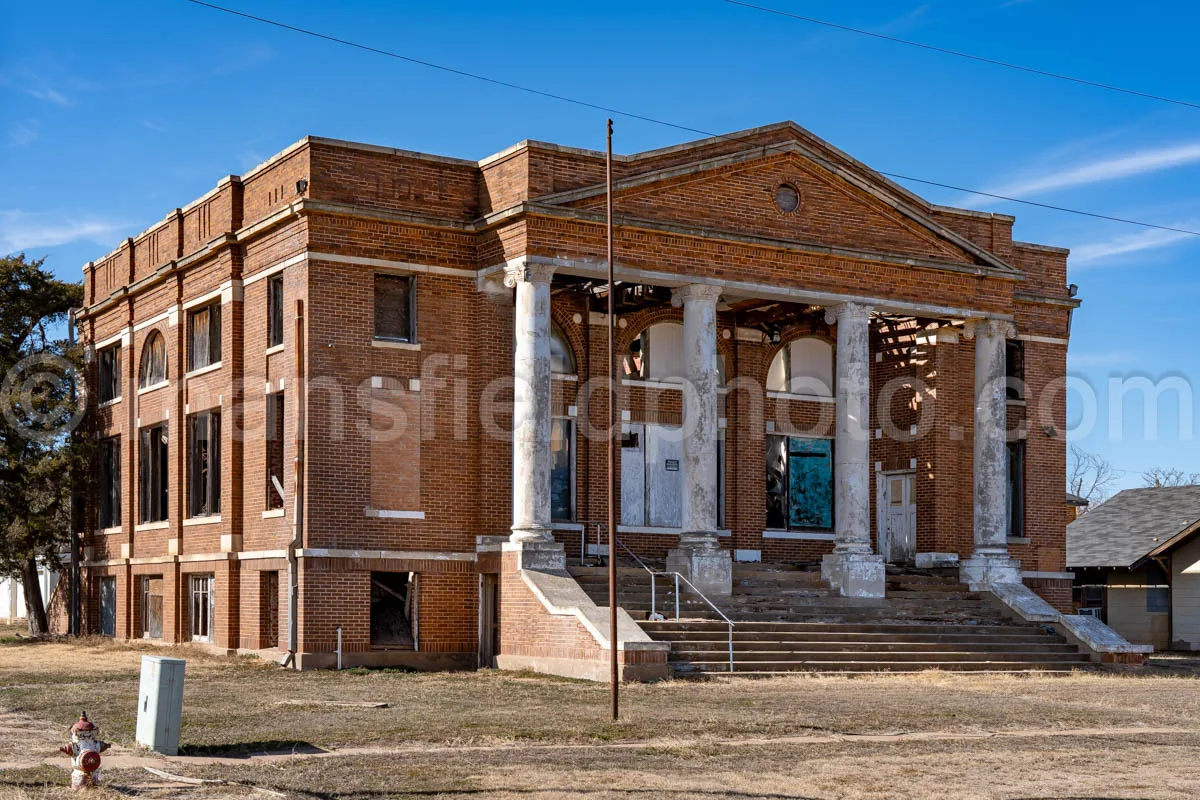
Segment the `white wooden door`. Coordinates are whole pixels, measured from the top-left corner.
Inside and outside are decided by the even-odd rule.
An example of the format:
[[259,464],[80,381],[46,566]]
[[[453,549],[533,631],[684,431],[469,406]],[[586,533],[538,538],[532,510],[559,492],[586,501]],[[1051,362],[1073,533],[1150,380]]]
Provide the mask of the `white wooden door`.
[[887,552],[888,561],[895,563],[910,563],[915,560],[916,548],[916,520],[915,473],[899,473],[885,476],[885,490],[884,494]]
[[683,493],[682,452],[682,429],[676,426],[648,424],[646,430],[647,525],[655,527],[676,528],[682,526],[682,497]]

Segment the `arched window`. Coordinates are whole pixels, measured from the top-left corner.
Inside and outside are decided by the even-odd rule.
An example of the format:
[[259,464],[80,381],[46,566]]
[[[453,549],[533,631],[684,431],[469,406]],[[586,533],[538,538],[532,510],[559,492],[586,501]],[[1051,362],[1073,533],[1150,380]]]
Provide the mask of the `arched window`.
[[577,373],[576,361],[571,347],[565,333],[557,323],[551,322],[550,347],[551,373],[573,375]]
[[834,388],[834,353],[832,344],[822,339],[813,337],[804,337],[792,341],[782,347],[774,358],[769,368],[767,379],[767,390],[801,395],[832,396]]
[[143,345],[139,379],[139,387],[144,388],[165,382],[168,378],[167,359],[165,340],[160,332],[156,331],[151,333]]
[[[683,360],[683,325],[676,322],[666,322],[650,325],[630,343],[630,348],[624,359],[624,378],[671,382],[681,382],[685,372]],[[719,385],[725,385],[725,367],[723,355],[717,354],[716,359]]]

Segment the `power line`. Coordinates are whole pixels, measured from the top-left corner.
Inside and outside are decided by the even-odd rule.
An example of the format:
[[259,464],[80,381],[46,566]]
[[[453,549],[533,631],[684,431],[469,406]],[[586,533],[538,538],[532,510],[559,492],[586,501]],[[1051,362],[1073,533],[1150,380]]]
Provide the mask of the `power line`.
[[[729,136],[566,96],[439,64],[266,18],[200,0],[185,0],[189,3],[312,37],[486,83],[587,108],[707,137],[735,141]],[[1200,236],[1200,231],[1194,231],[1015,198],[875,169],[880,174],[889,177],[1041,208],[1143,227]],[[764,146],[763,151],[778,149],[778,146]]]
[[1001,67],[1017,70],[1036,75],[1072,82],[1078,84],[1200,110],[1200,104],[1113,85],[973,54],[883,34],[828,21],[738,0],[721,0],[729,4],[861,35]]

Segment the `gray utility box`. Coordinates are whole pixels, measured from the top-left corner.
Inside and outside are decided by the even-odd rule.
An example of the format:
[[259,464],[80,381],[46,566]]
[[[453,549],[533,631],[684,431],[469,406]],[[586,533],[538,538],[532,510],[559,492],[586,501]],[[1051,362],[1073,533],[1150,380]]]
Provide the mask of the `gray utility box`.
[[138,743],[164,755],[177,755],[180,732],[185,664],[185,660],[158,656],[142,656],[136,739]]

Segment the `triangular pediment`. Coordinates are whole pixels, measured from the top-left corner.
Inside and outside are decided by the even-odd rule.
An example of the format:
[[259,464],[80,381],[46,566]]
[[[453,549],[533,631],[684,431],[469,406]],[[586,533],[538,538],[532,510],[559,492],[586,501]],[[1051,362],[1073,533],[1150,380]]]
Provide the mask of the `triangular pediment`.
[[[805,142],[794,140],[736,151],[627,176],[614,184],[614,210],[620,217],[698,227],[738,235],[761,237],[861,252],[897,255],[926,260],[978,266],[1015,274],[1016,269],[933,220],[911,194],[847,158],[845,163],[839,163],[840,151],[821,152]],[[603,184],[538,198],[533,202],[590,210],[603,210],[605,199]],[[793,211],[775,202],[781,185],[796,188],[800,204]]]

